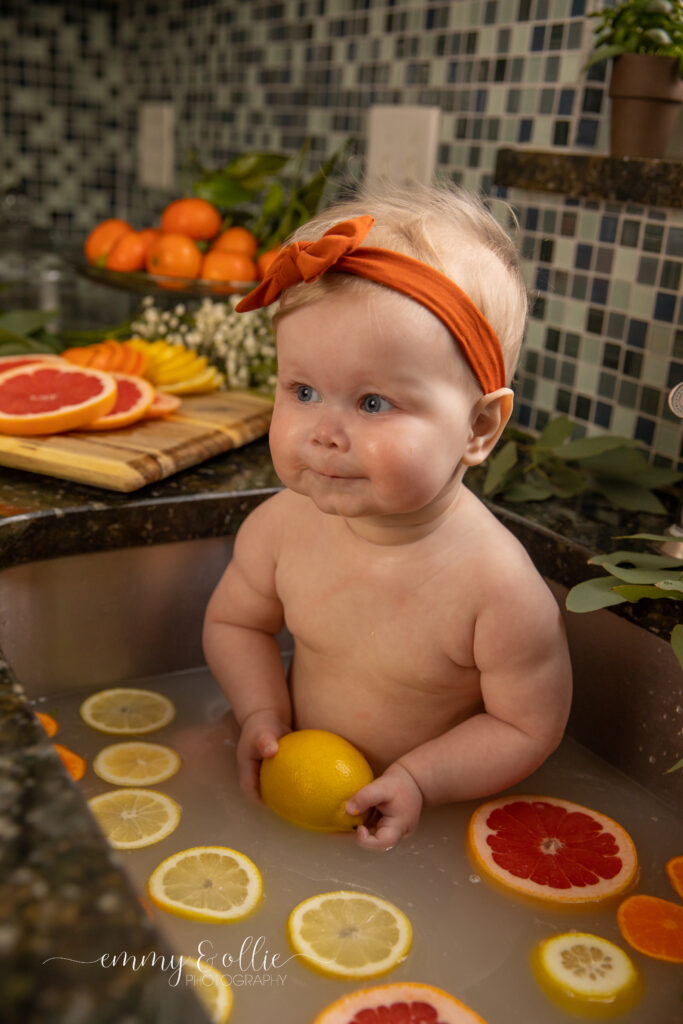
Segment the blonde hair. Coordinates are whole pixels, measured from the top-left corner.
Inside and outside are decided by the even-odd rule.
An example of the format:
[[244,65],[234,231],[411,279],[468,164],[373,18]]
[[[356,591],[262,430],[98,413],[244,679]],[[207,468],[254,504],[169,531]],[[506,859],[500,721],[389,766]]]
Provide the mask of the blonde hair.
[[[516,366],[527,319],[528,295],[521,273],[518,253],[510,237],[476,196],[459,188],[444,185],[424,186],[413,184],[407,186],[388,183],[374,189],[368,189],[319,213],[289,237],[288,241],[315,240],[340,221],[364,214],[373,215],[375,222],[363,244],[398,251],[430,265],[451,278],[469,297],[492,326],[500,341],[505,361],[507,381],[511,379]],[[333,290],[375,288],[380,286],[356,276],[331,273],[312,283],[294,285],[285,292],[280,303],[279,317],[296,308],[316,301]]]

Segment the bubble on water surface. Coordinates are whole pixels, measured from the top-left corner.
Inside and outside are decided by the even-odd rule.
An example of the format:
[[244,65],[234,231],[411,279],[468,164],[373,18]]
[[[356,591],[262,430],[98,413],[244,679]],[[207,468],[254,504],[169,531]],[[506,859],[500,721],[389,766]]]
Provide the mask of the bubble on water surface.
[[470,875],[468,881],[473,884],[477,884],[481,881],[481,877],[475,873],[471,874]]

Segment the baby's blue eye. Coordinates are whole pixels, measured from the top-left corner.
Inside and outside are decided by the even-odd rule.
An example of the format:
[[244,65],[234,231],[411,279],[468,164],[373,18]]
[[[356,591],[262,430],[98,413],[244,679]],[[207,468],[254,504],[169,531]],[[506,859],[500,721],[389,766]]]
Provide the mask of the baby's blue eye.
[[373,413],[386,412],[392,408],[392,404],[381,396],[376,394],[365,395],[361,400],[360,407],[364,412]]
[[296,390],[298,400],[305,403],[312,402],[318,402],[322,400],[319,394],[315,389],[308,385],[299,385]]

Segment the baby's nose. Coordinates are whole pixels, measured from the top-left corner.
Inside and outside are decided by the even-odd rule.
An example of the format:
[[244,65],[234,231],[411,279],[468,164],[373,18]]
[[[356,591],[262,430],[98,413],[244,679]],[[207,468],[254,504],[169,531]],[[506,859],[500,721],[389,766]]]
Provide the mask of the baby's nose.
[[317,417],[313,428],[312,439],[313,444],[347,450],[349,446],[349,439],[340,416],[332,411],[326,410]]

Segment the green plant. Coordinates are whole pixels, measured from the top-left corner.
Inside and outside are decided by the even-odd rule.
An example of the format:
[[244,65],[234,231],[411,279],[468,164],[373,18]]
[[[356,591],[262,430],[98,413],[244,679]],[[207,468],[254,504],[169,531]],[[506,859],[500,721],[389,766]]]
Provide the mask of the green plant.
[[[606,575],[585,580],[570,589],[566,598],[566,607],[570,612],[585,613],[627,602],[635,603],[643,599],[683,601],[683,559],[671,555],[627,550],[619,550],[609,554],[597,554],[589,559],[588,564],[601,566]],[[670,636],[673,652],[683,669],[683,624],[676,624]],[[617,539],[649,541],[655,543],[671,542],[671,536],[645,533],[639,533]],[[672,771],[683,768],[683,758],[668,770]]]
[[600,11],[592,13],[588,16],[597,19],[598,24],[595,30],[594,51],[585,67],[628,53],[658,55],[678,58],[681,71],[683,75],[683,0],[622,0],[622,2],[609,4]]
[[349,149],[348,141],[308,178],[304,173],[309,147],[307,142],[294,157],[279,153],[258,152],[241,154],[219,170],[210,170],[203,166],[194,151],[189,152],[183,174],[186,189],[216,205],[224,216],[223,229],[237,223],[247,228],[259,239],[262,252],[275,247],[294,230],[309,220],[317,211],[324,199],[326,188],[331,186],[333,173]]
[[681,479],[681,474],[671,470],[651,466],[643,454],[637,441],[616,435],[569,440],[577,424],[563,417],[551,421],[538,438],[513,426],[505,429],[501,444],[485,464],[486,474],[482,488],[484,495],[510,502],[537,501],[552,498],[569,498],[587,491],[598,492],[617,508],[665,515],[666,508],[652,490],[666,487]]

